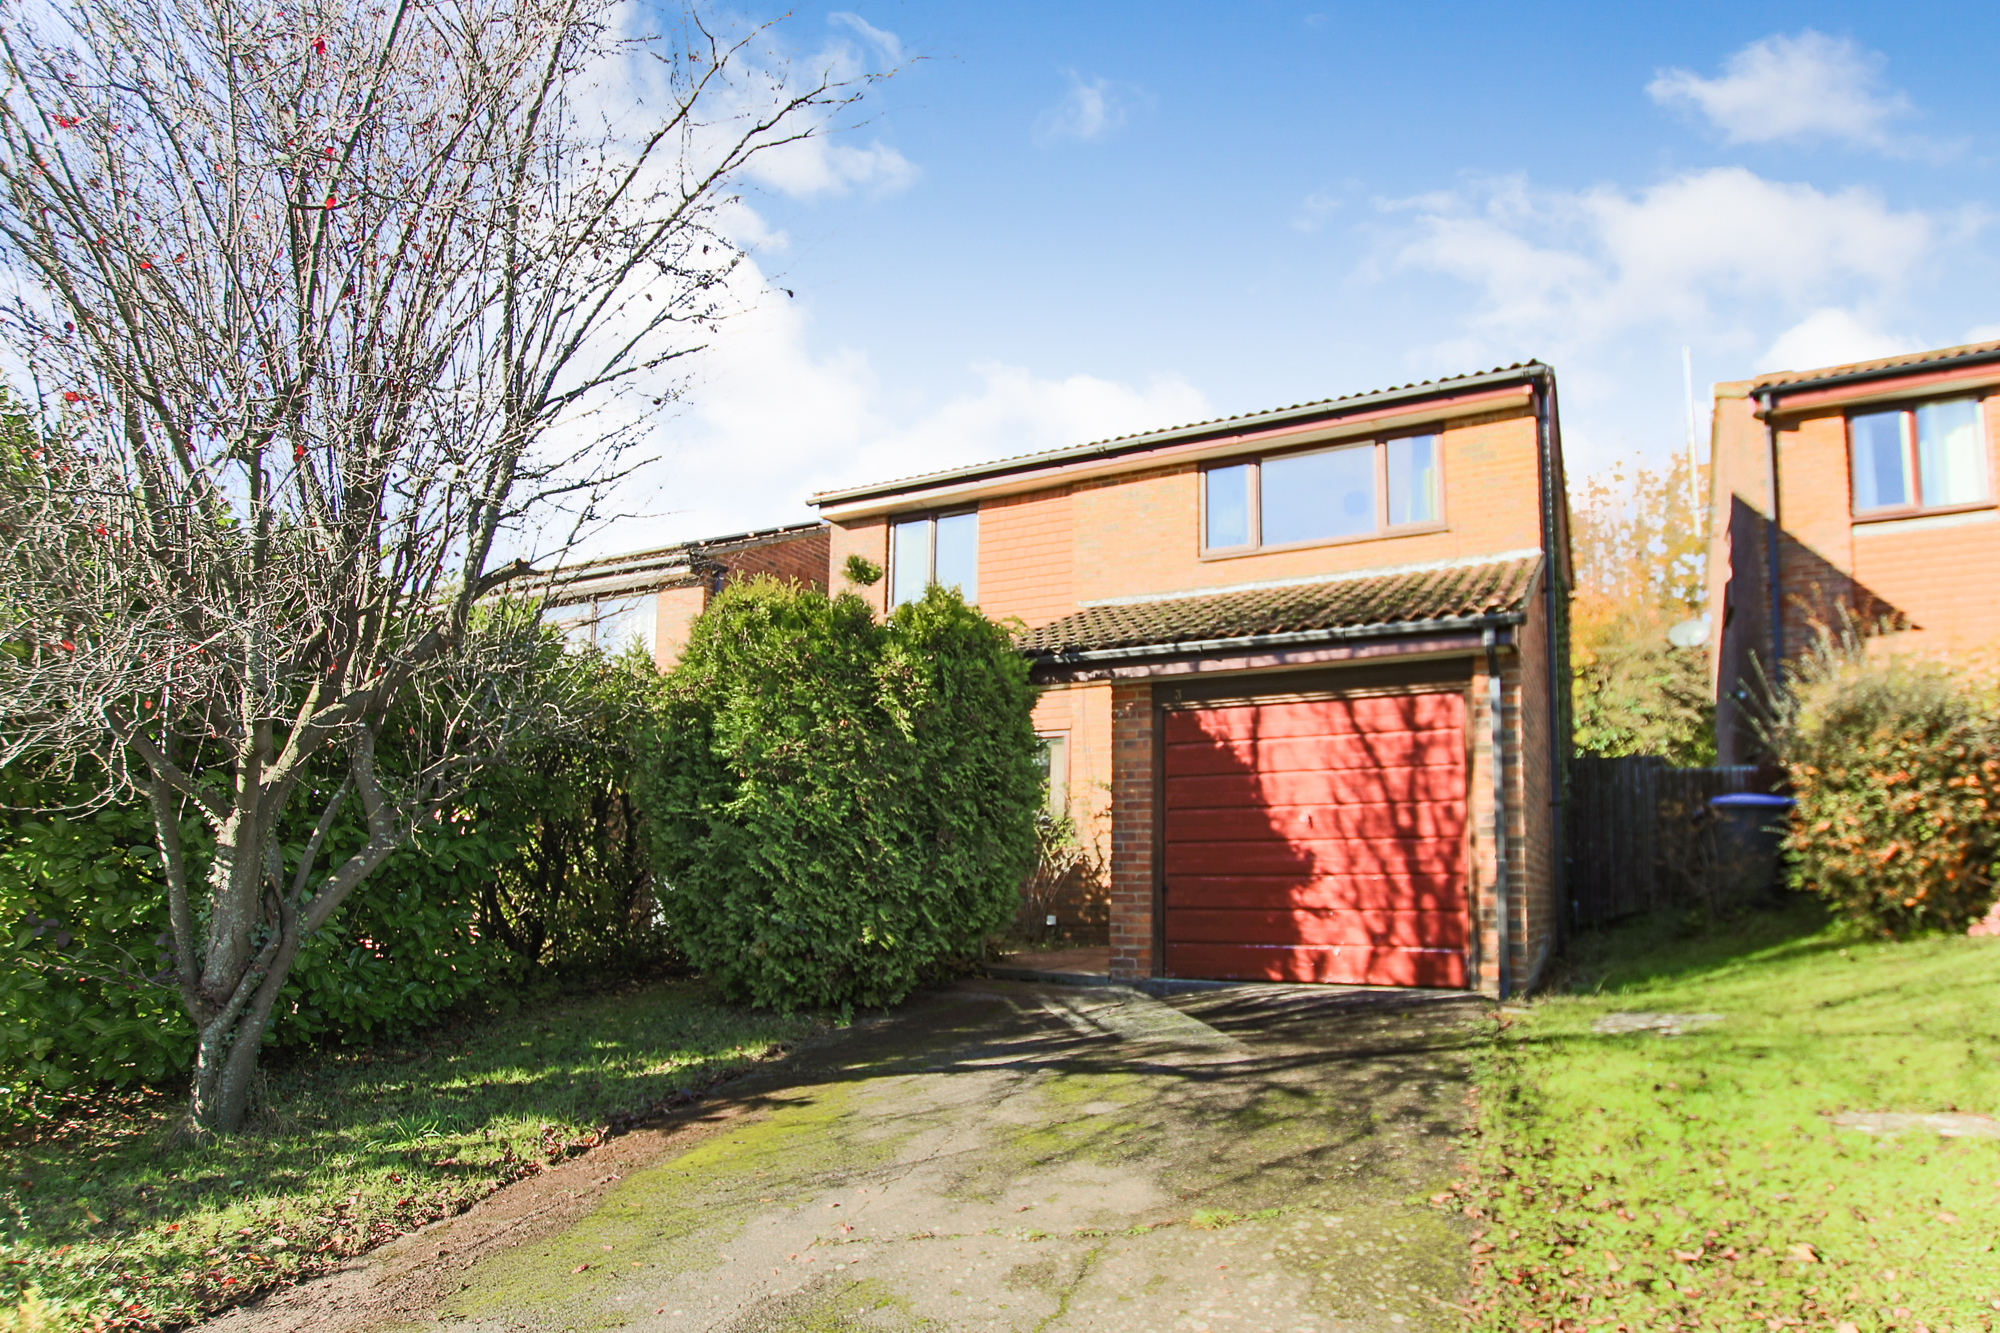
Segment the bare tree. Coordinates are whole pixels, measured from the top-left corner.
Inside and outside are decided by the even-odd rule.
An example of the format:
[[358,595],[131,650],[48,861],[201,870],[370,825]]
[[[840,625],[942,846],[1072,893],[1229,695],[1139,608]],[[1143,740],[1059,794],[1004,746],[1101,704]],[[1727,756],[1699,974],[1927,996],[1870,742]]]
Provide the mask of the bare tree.
[[[533,678],[545,644],[527,616],[485,609],[530,564],[519,557],[540,514],[585,515],[640,418],[629,399],[676,393],[679,359],[699,346],[738,253],[716,229],[716,211],[752,157],[813,135],[874,76],[774,65],[762,31],[721,34],[690,9],[663,36],[626,36],[610,0],[120,0],[0,0],[0,251],[15,288],[0,320],[15,372],[34,386],[24,445],[0,447],[0,760],[87,760],[110,776],[107,798],[141,793],[155,816],[173,929],[171,978],[199,1032],[189,1123],[194,1132],[235,1130],[246,1112],[260,1043],[299,947],[423,820],[438,817],[513,733],[552,705]],[[335,854],[325,844],[346,800],[365,813],[366,844]],[[216,846],[205,876],[181,845],[183,818],[205,820]],[[287,849],[273,835],[283,814],[318,815],[306,845]]]

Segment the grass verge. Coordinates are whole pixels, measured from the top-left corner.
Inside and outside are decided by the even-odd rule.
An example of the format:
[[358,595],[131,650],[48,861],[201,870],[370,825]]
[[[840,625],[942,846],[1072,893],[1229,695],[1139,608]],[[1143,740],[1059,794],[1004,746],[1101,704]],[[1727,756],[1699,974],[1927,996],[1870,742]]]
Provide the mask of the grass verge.
[[811,1021],[725,1007],[709,1000],[700,984],[681,980],[559,1002],[529,1014],[435,1031],[406,1045],[322,1053],[273,1069],[258,1120],[247,1133],[199,1146],[177,1147],[172,1134],[184,1100],[175,1094],[137,1092],[71,1100],[36,1117],[0,1144],[0,1328],[33,1288],[54,1324],[149,1329],[182,1324],[322,1270],[418,1226],[463,1210],[494,1190],[594,1145],[606,1131],[683,1101],[810,1031]]
[[[2000,939],[1935,938],[1900,944],[1858,939],[1803,902],[1694,935],[1657,920],[1579,940],[1562,989],[1511,1015],[1484,1063],[1470,1177],[1434,1201],[1488,1222],[1475,1250],[1471,1324],[1489,1330],[1692,1329],[1990,1330],[2000,1324],[2000,1141],[1941,1137],[1925,1129],[1879,1137],[1836,1126],[1830,1117],[1844,1111],[2000,1113]],[[1723,1014],[1721,1021],[1677,1035],[1596,1033],[1593,1022],[1618,1012]]]

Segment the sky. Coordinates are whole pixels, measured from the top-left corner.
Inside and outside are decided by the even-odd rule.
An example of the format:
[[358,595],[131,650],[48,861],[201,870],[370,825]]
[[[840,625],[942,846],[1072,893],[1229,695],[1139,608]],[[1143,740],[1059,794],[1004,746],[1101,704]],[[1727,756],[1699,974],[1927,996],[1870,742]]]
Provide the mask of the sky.
[[727,224],[747,252],[729,318],[696,364],[681,401],[652,422],[644,465],[616,498],[625,517],[593,539],[599,554],[812,519],[811,492],[1540,358],[1556,367],[1572,476],[1686,448],[1682,347],[1689,348],[1703,428],[1712,382],[2000,336],[1999,6],[1897,4],[1451,5],[909,3],[792,9],[775,38],[798,65],[894,70],[831,135],[758,164]]

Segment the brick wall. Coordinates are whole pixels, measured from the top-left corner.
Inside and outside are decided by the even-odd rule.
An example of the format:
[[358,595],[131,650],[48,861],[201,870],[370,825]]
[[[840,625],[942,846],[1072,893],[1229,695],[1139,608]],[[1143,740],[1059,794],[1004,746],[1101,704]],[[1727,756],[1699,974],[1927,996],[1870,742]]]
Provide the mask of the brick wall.
[[1071,489],[1075,596],[1078,601],[1361,570],[1376,567],[1475,557],[1539,547],[1537,437],[1533,412],[1521,406],[1455,423],[1443,431],[1444,530],[1263,553],[1205,558],[1200,553],[1197,467],[1192,463],[1081,483]]
[[1557,716],[1549,685],[1546,604],[1538,592],[1528,604],[1526,621],[1518,630],[1518,744],[1513,759],[1522,809],[1519,817],[1520,861],[1518,876],[1523,898],[1524,971],[1515,973],[1523,990],[1533,986],[1560,942],[1562,903],[1562,849],[1555,844],[1555,800],[1560,798],[1558,769],[1551,757],[1550,740]]
[[[1444,530],[1263,553],[1207,559],[1200,550],[1197,465],[1186,463],[1089,480],[1073,485],[980,503],[980,604],[996,619],[1019,618],[1032,628],[1060,618],[1089,600],[1482,556],[1539,546],[1536,422],[1525,404],[1456,421],[1442,431]],[[887,566],[888,528],[883,517],[837,523],[828,556],[835,582],[849,552]],[[881,611],[887,594],[887,579],[872,590],[872,601]],[[1495,503],[1496,496],[1529,497],[1524,503]]]
[[[889,580],[887,576],[889,531],[885,518],[871,518],[836,524],[831,527],[828,554],[828,586],[834,593],[851,592],[865,598],[878,614],[886,613]],[[860,555],[884,570],[884,576],[870,587],[860,587],[849,582],[842,572],[850,555]]]
[[808,532],[734,549],[723,548],[712,553],[713,558],[724,566],[731,581],[767,574],[822,590],[829,587],[830,534],[828,528],[822,527]]
[[1500,992],[1501,925],[1495,889],[1501,851],[1505,853],[1509,994],[1520,994],[1534,985],[1558,942],[1558,850],[1554,845],[1546,729],[1549,724],[1544,648],[1523,643],[1521,650],[1503,649],[1498,656],[1501,691],[1502,752],[1505,762],[1503,819],[1495,819],[1490,677],[1483,654],[1474,661],[1468,741],[1470,760],[1468,888],[1478,941],[1477,989],[1492,995]]
[[1118,683],[1111,687],[1111,976],[1130,980],[1153,975],[1155,964],[1153,945],[1155,873],[1154,860],[1154,713],[1150,683]]
[[709,594],[708,583],[704,581],[684,586],[665,589],[657,594],[656,604],[655,659],[657,668],[663,672],[671,668],[685,649],[692,622],[706,607]]
[[979,590],[982,607],[997,618],[1018,617],[1032,628],[1056,620],[1076,609],[1072,585],[1074,551],[1070,491],[1068,487],[987,501],[979,510]]
[[[1845,410],[1825,408],[1800,415],[1780,413],[1778,433],[1780,609],[1784,650],[1789,658],[1810,646],[1827,629],[1851,620],[1867,631],[1886,621],[1908,627],[1895,636],[1897,648],[1954,652],[2000,645],[2000,599],[1991,595],[1989,570],[2000,560],[2000,511],[1985,509],[1959,514],[1854,522]],[[1767,662],[1771,645],[1766,577],[1770,518],[1769,445],[1746,384],[1717,386],[1709,586],[1714,622],[1710,637],[1718,696],[1718,743],[1723,763],[1754,759],[1754,745],[1737,692],[1762,688],[1752,661]],[[1983,400],[1990,486],[2000,486],[2000,394]]]

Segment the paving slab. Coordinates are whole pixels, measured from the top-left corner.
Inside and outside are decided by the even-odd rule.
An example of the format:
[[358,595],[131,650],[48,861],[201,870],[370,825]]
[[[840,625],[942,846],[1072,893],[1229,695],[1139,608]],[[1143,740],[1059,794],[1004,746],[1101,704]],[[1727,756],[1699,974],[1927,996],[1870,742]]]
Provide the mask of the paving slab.
[[1157,998],[1135,990],[978,980],[938,991],[753,1076],[682,1122],[614,1140],[543,1183],[533,1207],[504,1191],[467,1214],[401,1240],[339,1272],[213,1322],[214,1333],[355,1333],[379,1329],[511,1333],[841,1330],[1143,1331],[1448,1329],[1465,1284],[1468,1223],[1424,1201],[1453,1177],[1467,1112],[1470,1049],[1491,1033],[1491,1007],[1474,997],[1258,985]]

